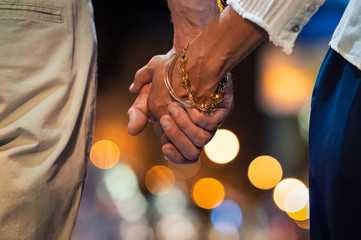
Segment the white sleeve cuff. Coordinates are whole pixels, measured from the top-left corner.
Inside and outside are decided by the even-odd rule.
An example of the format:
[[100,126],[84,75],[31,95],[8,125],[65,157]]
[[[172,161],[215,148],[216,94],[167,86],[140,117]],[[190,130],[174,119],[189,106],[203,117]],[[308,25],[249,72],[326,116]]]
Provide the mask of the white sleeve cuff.
[[244,18],[249,20],[257,24],[268,32],[270,41],[274,43],[277,46],[281,46],[286,53],[291,53],[295,41],[303,27],[310,19],[313,15],[326,0],[228,0],[227,3],[240,15]]

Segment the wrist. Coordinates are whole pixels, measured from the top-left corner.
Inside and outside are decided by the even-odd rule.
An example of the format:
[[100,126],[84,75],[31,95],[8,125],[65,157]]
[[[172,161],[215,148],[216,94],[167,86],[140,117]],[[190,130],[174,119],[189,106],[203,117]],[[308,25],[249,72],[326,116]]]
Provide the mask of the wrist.
[[168,7],[171,12],[171,20],[173,24],[174,31],[174,35],[173,46],[177,51],[180,51],[202,31],[212,19],[219,15],[219,9],[215,0],[196,0],[198,1],[190,0],[168,0]]
[[267,33],[257,25],[241,17],[231,7],[227,7],[220,16],[211,21],[205,30],[203,31],[193,40],[188,49],[188,61],[187,70],[191,84],[191,92],[198,98],[202,98],[202,96],[208,96],[213,93],[219,83],[230,70],[244,58],[267,37]]
[[[164,68],[164,79],[165,85],[173,99],[187,106],[192,106],[201,111],[206,112],[210,111],[223,101],[225,90],[227,83],[230,79],[231,76],[229,72],[217,86],[216,90],[208,96],[202,96],[205,100],[195,97],[190,90],[190,84],[189,77],[185,69],[188,62],[187,47],[188,49],[189,43],[183,50],[170,56],[170,57]],[[178,90],[180,85],[183,87],[183,90],[178,91],[178,94],[174,91],[173,85],[171,81],[174,68],[179,59],[180,65],[179,63],[181,74],[181,84],[177,84]],[[179,70],[175,72],[179,73]]]

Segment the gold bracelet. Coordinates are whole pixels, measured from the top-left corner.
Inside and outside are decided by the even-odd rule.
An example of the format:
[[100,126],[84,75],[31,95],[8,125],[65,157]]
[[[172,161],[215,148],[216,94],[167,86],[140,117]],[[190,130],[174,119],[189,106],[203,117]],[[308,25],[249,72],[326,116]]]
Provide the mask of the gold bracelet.
[[193,105],[184,101],[174,93],[176,92],[174,91],[170,82],[170,80],[172,77],[172,71],[177,60],[180,56],[182,52],[179,52],[172,55],[171,56],[165,65],[164,70],[164,81],[169,93],[172,97],[173,99],[182,104],[189,107],[193,107]]
[[[164,78],[165,86],[166,86],[169,93],[173,99],[182,104],[189,107],[195,107],[199,110],[203,111],[204,112],[212,110],[216,105],[218,103],[214,103],[213,107],[206,110],[206,108],[201,108],[198,103],[196,106],[194,101],[192,102],[193,97],[191,93],[189,92],[192,97],[190,98],[191,103],[186,102],[182,100],[179,96],[177,96],[173,88],[171,83],[172,75],[172,71],[178,58],[183,54],[183,51],[181,51],[172,55],[171,55],[169,59],[165,65],[163,75],[164,73]],[[231,74],[227,73],[223,80],[221,82],[218,86],[216,92],[216,94],[222,92],[222,99],[218,102],[221,102],[223,98],[224,88],[224,87],[229,78],[230,80]],[[189,79],[188,82],[189,84]],[[189,93],[188,96],[189,98]]]
[[221,13],[224,9],[228,4],[227,5],[227,0],[217,0],[217,3],[220,10]]
[[210,101],[205,103],[197,103],[194,98],[193,94],[191,93],[190,88],[191,88],[189,78],[185,70],[188,59],[186,51],[188,49],[189,45],[189,43],[182,51],[180,54],[180,59],[181,75],[183,87],[184,87],[187,93],[188,98],[193,106],[199,110],[205,112],[211,111],[217,104],[223,101],[224,93],[224,91],[229,74],[226,75],[218,85],[216,90],[215,92],[211,97]]

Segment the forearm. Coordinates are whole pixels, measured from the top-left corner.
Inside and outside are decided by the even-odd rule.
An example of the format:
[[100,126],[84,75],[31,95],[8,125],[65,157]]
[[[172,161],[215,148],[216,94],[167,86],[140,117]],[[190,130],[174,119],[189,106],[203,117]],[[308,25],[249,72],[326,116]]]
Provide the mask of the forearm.
[[[191,91],[195,97],[203,101],[213,93],[218,83],[224,76],[230,70],[245,57],[268,36],[266,32],[257,25],[241,17],[232,8],[228,7],[221,14],[212,20],[209,24],[191,43],[187,51],[188,57],[188,63],[186,68],[191,84]],[[180,85],[180,67],[177,63],[174,70],[176,73],[174,74],[173,85],[175,85],[180,96],[185,96],[185,91]]]
[[219,13],[219,9],[216,0],[168,0],[168,6],[171,12],[171,17],[174,29],[174,34],[173,47],[178,51],[184,48],[189,42],[195,38],[197,34],[203,30],[211,20],[215,18]]

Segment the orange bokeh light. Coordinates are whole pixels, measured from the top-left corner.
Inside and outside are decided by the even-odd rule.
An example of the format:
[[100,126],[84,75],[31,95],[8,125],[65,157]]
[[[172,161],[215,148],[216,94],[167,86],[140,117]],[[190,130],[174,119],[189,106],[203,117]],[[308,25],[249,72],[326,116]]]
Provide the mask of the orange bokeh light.
[[158,165],[153,167],[146,173],[145,180],[145,184],[147,188],[150,192],[154,194],[161,195],[165,194],[171,191],[173,188],[175,184],[175,178],[174,174],[172,170],[165,166]]
[[296,212],[287,212],[288,216],[295,220],[302,221],[309,219],[309,205],[308,203],[305,207],[300,210]]
[[90,159],[95,166],[102,169],[108,169],[116,165],[119,160],[120,156],[120,152],[118,146],[113,142],[109,140],[103,140],[96,142],[92,147],[90,153]]
[[225,196],[225,191],[223,185],[218,180],[211,178],[204,178],[195,183],[195,184],[193,188],[193,199],[194,201],[199,207],[207,209],[211,209],[219,205],[223,200]]
[[309,60],[306,63],[304,54],[299,52],[294,52],[291,57],[273,49],[269,49],[263,52],[264,55],[261,61],[261,72],[259,90],[259,99],[263,110],[270,115],[297,115],[299,111],[303,106],[310,99],[315,79],[318,73],[314,71],[314,65],[317,64],[317,60],[314,64],[309,64]]
[[299,221],[295,220],[296,225],[301,228],[304,229],[308,230],[309,228],[310,230],[310,222],[308,218],[307,220]]
[[281,181],[283,173],[282,168],[279,162],[275,158],[268,156],[264,156],[257,157],[257,158],[253,160],[249,166],[248,171],[248,175],[249,179],[254,186],[261,189],[269,189],[274,187]]

